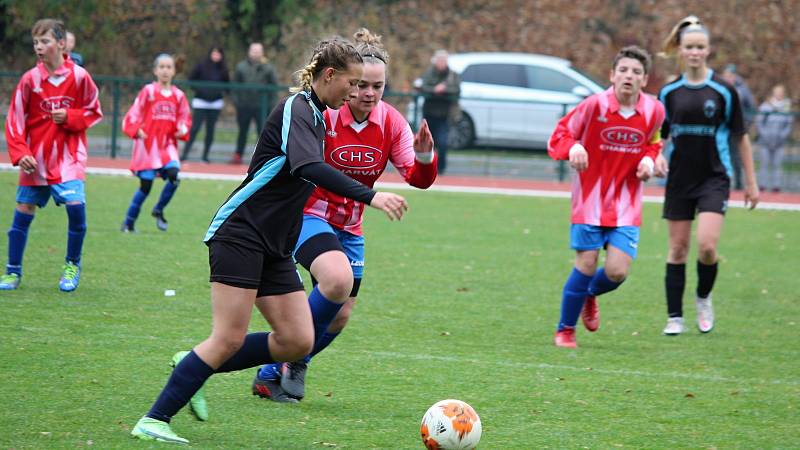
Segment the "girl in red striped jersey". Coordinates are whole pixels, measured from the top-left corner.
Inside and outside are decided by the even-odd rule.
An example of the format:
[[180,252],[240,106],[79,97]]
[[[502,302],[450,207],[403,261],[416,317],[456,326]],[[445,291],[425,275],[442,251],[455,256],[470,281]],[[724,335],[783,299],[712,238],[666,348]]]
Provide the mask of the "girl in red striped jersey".
[[158,175],[166,181],[158,202],[152,212],[158,228],[163,231],[167,231],[167,222],[163,214],[164,209],[171,199],[179,184],[178,174],[180,169],[177,140],[188,140],[188,131],[191,126],[191,113],[185,94],[171,82],[176,72],[174,58],[167,54],[159,54],[154,61],[154,74],[158,80],[143,88],[123,119],[123,131],[134,140],[130,169],[140,180],[140,187],[134,195],[122,226],[122,232],[132,232],[142,204],[150,192],[154,178]]

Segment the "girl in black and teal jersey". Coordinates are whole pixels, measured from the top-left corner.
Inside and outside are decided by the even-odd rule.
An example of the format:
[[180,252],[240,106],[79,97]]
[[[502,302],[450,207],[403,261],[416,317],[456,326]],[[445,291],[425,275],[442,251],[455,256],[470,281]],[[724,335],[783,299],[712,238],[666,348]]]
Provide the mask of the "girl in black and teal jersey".
[[728,140],[731,135],[740,142],[739,149],[745,171],[746,185],[744,195],[745,204],[754,209],[758,202],[759,192],[754,173],[751,145],[745,129],[737,91],[706,65],[710,50],[709,30],[694,16],[689,16],[678,23],[665,42],[665,54],[676,53],[685,71],[680,77],[662,88],[659,97],[665,107],[666,115],[661,136],[671,139],[674,149],[671,156],[663,212],[669,228],[669,245],[665,280],[668,314],[668,321],[663,333],[667,335],[678,335],[684,331],[682,301],[685,284],[685,270],[693,219],[697,216],[698,282],[696,293],[697,322],[700,332],[707,333],[713,329],[714,321],[711,293],[717,274],[717,247],[728,202],[732,170]]
[[[407,208],[405,199],[392,193],[377,193],[326,164],[323,159],[325,124],[322,113],[326,107],[337,108],[356,95],[363,68],[361,56],[350,42],[338,37],[318,43],[308,65],[299,72],[301,86],[272,111],[260,136],[246,178],[217,211],[205,237],[209,251],[213,328],[210,336],[188,353],[184,352],[173,358],[176,367],[152,408],[134,427],[132,435],[141,439],[180,443],[189,443],[171,430],[169,422],[214,373],[235,371],[278,361],[294,361],[309,353],[317,334],[300,277],[295,268],[292,252],[301,229],[303,206],[316,185],[382,210],[392,219],[400,219]],[[270,324],[273,332],[246,333],[254,304]],[[316,301],[332,312],[327,320],[332,320],[339,306],[323,298]],[[192,404],[195,415],[203,421],[206,414]]]

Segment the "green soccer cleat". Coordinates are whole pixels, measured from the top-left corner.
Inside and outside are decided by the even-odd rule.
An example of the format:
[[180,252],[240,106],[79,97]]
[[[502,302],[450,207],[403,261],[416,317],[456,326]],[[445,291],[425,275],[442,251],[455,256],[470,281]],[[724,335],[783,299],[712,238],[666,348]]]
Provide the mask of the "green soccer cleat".
[[189,444],[189,441],[177,435],[171,430],[170,425],[166,422],[144,416],[137,423],[131,432],[131,435],[139,439],[180,444]]
[[[189,404],[191,413],[194,415],[197,420],[204,421],[208,421],[208,409],[207,402],[204,395],[204,387],[201,387],[190,400]],[[170,364],[173,368],[177,366],[180,361],[187,355],[189,354],[189,351],[178,351],[173,357]]]
[[63,273],[59,283],[59,289],[64,292],[72,292],[78,288],[81,271],[80,266],[71,262],[67,262],[63,267]]
[[17,289],[20,283],[21,278],[19,274],[13,273],[9,273],[4,275],[0,276],[0,290],[13,290]]

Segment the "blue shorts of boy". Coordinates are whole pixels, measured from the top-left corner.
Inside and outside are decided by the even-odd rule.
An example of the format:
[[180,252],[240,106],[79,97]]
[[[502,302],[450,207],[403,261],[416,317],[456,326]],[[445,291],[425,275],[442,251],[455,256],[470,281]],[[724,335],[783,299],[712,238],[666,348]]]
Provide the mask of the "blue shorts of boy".
[[158,169],[144,170],[136,172],[136,176],[143,180],[153,181],[157,175],[163,179],[167,179],[167,169],[174,168],[180,170],[180,165],[179,161],[171,160],[163,167]]
[[637,255],[640,232],[639,227],[635,226],[606,227],[583,224],[571,224],[571,248],[579,251],[596,250],[606,247],[610,245],[624,252],[635,259]]
[[85,203],[85,192],[83,180],[71,180],[63,183],[45,186],[18,186],[16,197],[16,203],[33,204],[41,208],[47,204],[51,195],[56,205],[60,205],[72,202]]
[[363,236],[359,236],[345,231],[336,229],[323,219],[312,215],[304,215],[301,232],[295,247],[295,253],[302,245],[302,244],[312,237],[324,233],[330,233],[335,235],[341,244],[352,268],[354,278],[359,279],[363,278],[364,268],[364,248],[365,240]]

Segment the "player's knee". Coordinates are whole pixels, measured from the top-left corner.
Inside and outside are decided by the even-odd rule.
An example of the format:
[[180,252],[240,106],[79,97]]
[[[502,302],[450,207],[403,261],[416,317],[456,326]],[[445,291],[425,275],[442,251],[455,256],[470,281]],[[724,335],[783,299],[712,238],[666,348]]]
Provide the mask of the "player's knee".
[[179,171],[179,169],[175,168],[170,168],[166,170],[167,178],[167,180],[177,186],[178,185],[180,181],[178,177]]
[[146,180],[142,179],[141,181],[140,179],[140,191],[144,194],[148,196],[152,188],[153,181],[151,180]]
[[671,261],[685,261],[688,253],[688,243],[685,244],[681,242],[676,243],[671,243],[669,250],[669,257]]
[[35,204],[23,203],[18,203],[16,209],[21,212],[27,214],[31,215],[35,214],[36,209],[36,205]]
[[353,286],[353,275],[348,265],[345,270],[341,269],[334,270],[320,277],[318,286],[323,295],[330,300],[339,303],[346,301],[349,297]]
[[700,243],[698,246],[698,258],[702,263],[707,264],[712,264],[716,261],[717,255],[716,250],[716,246],[712,243]]
[[609,267],[607,266],[604,270],[607,278],[616,283],[620,283],[624,281],[627,276],[627,268],[623,267]]
[[233,333],[213,334],[211,338],[213,341],[215,346],[219,352],[224,354],[229,357],[236,353],[240,349],[244,343],[246,333],[232,332]]

